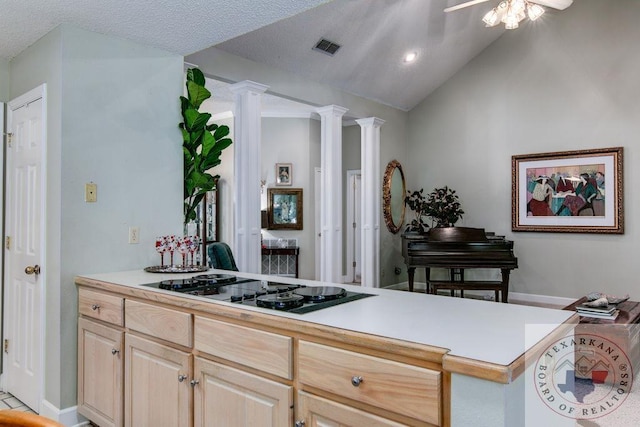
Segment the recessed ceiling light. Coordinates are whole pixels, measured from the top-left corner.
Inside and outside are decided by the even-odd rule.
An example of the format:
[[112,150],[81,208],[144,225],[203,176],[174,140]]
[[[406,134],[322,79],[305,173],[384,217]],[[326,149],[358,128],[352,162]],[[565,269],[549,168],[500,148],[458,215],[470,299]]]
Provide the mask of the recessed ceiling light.
[[410,63],[414,61],[417,57],[417,53],[415,52],[410,52],[405,55],[404,60],[405,63]]

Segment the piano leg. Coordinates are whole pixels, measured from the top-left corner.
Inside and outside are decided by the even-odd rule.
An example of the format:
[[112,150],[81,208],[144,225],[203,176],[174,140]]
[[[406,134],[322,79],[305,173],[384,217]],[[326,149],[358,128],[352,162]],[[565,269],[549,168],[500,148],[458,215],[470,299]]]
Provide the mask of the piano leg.
[[414,283],[415,267],[408,267],[407,271],[408,273],[408,281],[409,291],[413,293]]
[[510,269],[501,269],[502,279],[502,289],[501,302],[506,303],[508,302],[508,289],[509,285]]

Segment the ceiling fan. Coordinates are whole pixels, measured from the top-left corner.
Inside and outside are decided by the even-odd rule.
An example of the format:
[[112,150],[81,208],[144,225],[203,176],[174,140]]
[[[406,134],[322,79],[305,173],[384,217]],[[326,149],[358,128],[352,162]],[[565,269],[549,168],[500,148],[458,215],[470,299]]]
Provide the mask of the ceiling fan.
[[[544,6],[559,10],[564,10],[572,4],[574,0],[501,0],[497,5],[482,18],[488,28],[498,25],[502,21],[505,25],[505,29],[513,29],[518,28],[518,24],[527,16],[533,21],[539,18],[544,12]],[[443,12],[450,12],[462,9],[471,6],[489,1],[490,0],[473,0],[450,7],[445,8]]]

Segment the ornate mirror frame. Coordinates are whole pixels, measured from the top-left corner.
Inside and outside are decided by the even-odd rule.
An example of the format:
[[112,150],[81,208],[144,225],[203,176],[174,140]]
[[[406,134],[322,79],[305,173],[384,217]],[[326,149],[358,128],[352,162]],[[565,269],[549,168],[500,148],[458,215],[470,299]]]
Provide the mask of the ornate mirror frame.
[[[401,164],[396,160],[392,160],[388,164],[385,171],[383,181],[383,213],[385,222],[388,229],[391,233],[396,234],[402,226],[404,222],[406,206],[404,201],[406,190],[405,178]],[[401,213],[399,221],[395,223],[393,218],[392,209],[392,196],[396,199],[399,197],[402,205]],[[399,194],[392,194],[393,179],[397,170],[399,172],[402,186],[402,192]]]

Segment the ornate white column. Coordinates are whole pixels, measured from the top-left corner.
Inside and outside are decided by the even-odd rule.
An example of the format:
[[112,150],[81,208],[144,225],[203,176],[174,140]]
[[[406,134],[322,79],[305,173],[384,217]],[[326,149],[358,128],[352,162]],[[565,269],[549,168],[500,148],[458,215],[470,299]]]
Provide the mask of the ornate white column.
[[260,214],[260,182],[261,160],[261,94],[267,90],[268,86],[250,81],[243,81],[230,86],[230,90],[235,94],[234,131],[234,178],[235,182],[234,197],[234,256],[240,272],[261,273]]
[[320,280],[341,284],[343,275],[342,264],[342,188],[343,184],[342,175],[342,117],[348,109],[334,105],[316,109],[321,118],[321,204],[320,208],[321,228]]
[[361,198],[361,282],[363,287],[380,287],[380,266],[380,226],[381,184],[382,180],[380,174],[380,128],[384,121],[378,118],[372,117],[363,119],[355,120],[361,127],[361,183],[362,189]]

